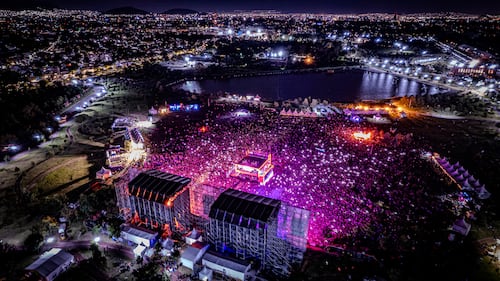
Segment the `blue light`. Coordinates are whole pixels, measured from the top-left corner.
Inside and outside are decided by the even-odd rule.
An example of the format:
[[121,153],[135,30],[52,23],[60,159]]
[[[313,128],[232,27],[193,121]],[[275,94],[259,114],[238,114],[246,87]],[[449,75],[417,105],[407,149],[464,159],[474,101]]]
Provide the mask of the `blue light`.
[[351,121],[357,123],[361,122],[362,120],[362,118],[360,116],[356,115],[352,115],[350,118]]

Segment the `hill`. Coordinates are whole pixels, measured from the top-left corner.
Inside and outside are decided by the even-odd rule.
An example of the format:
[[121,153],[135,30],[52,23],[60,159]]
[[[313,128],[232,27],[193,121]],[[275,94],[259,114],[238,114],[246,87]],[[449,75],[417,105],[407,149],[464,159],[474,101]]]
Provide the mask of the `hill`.
[[0,4],[0,9],[5,10],[14,10],[18,11],[23,10],[35,10],[40,8],[41,9],[53,9],[58,7],[48,1],[43,1],[37,0],[33,1],[25,0],[19,0],[17,1],[2,1]]
[[104,14],[112,14],[117,15],[121,14],[130,15],[139,14],[143,15],[145,14],[149,14],[149,12],[133,7],[129,6],[125,6],[127,7],[114,8],[104,12]]
[[162,13],[162,14],[177,15],[184,15],[193,14],[197,14],[200,12],[193,10],[189,9],[185,9],[178,8],[174,9],[170,9]]

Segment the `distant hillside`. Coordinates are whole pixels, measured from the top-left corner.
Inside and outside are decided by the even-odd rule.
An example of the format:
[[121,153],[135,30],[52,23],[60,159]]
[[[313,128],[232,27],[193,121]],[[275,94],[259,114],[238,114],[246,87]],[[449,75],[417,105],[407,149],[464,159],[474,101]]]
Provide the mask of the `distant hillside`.
[[104,14],[116,14],[114,15],[124,14],[128,15],[139,14],[143,15],[145,14],[149,14],[149,12],[133,7],[128,6],[126,7],[115,8],[104,12]]
[[188,9],[182,9],[178,8],[176,9],[170,9],[162,13],[162,14],[179,15],[197,14],[200,12],[194,10]]
[[39,8],[46,9],[51,9],[58,8],[57,6],[53,4],[49,1],[37,0],[33,1],[27,0],[18,0],[16,1],[1,1],[0,4],[0,9],[3,10],[14,10],[18,11],[23,10],[34,10]]

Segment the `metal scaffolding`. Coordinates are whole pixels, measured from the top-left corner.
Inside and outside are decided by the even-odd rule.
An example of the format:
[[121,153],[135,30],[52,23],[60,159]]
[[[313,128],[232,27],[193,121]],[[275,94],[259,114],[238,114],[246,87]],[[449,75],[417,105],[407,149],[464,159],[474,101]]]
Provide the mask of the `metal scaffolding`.
[[260,262],[260,267],[270,271],[277,275],[284,276],[288,275],[293,265],[301,262],[306,248],[309,211],[285,205],[281,201],[230,189],[227,189],[214,203],[211,209],[205,235],[208,242],[214,246],[217,251],[229,253],[241,259],[252,259]]
[[188,186],[190,179],[175,175],[170,174],[155,170],[150,170],[138,174],[132,179],[126,177],[116,184],[117,203],[121,214],[126,220],[138,224],[145,224],[147,227],[168,229],[183,232],[188,230],[191,219],[189,208],[189,193]]

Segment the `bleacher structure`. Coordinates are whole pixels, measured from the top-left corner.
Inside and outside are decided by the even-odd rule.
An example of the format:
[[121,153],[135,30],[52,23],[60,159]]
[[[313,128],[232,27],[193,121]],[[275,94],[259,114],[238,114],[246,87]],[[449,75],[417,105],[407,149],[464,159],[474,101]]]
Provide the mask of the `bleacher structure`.
[[287,276],[294,265],[301,263],[306,249],[309,218],[309,211],[291,206],[279,200],[273,199],[232,189],[226,189],[203,184],[191,183],[191,179],[155,170],[151,170],[142,172],[132,168],[116,185],[117,202],[121,214],[127,222],[134,224],[143,224],[149,227],[186,233],[192,225],[203,232],[203,240],[208,242],[214,250],[227,256],[253,262],[255,268],[269,271],[279,276]]
[[149,227],[180,231],[185,230],[190,223],[189,198],[189,192],[187,187],[191,180],[187,178],[155,170],[149,170],[138,174],[130,180],[124,180],[117,183],[115,189],[117,197],[117,203],[121,214],[126,221],[131,221],[137,224],[144,224]]
[[251,259],[260,262],[260,267],[282,276],[288,275],[293,265],[302,261],[306,246],[308,227],[309,211],[289,206],[278,200],[231,189],[226,189],[212,205],[209,214],[209,221],[205,235],[208,242],[214,246],[217,251],[228,253],[245,260]]

